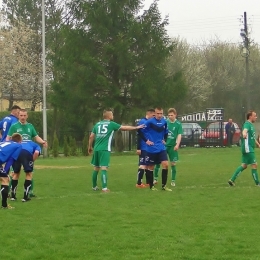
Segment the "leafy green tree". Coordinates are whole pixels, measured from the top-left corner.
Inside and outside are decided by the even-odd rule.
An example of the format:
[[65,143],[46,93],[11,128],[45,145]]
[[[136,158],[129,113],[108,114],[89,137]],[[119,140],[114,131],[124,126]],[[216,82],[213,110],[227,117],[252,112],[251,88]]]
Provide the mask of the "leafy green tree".
[[55,132],[53,141],[52,150],[53,157],[58,157],[59,155],[59,142],[56,132]]
[[64,137],[63,152],[65,157],[71,156],[70,155],[70,148],[68,142],[67,136],[64,136]]
[[75,156],[79,155],[78,154],[77,145],[75,138],[71,137],[69,137],[70,154],[70,155]]
[[82,144],[82,152],[84,156],[87,156],[88,154],[88,145],[89,133],[87,132],[85,132],[84,138]]
[[53,85],[54,94],[52,100],[55,105],[61,107],[65,103],[70,105],[66,107],[67,115],[77,113],[81,115],[81,121],[86,121],[90,114],[94,117],[104,108],[109,107],[114,108],[114,117],[117,122],[129,121],[130,111],[134,110],[142,115],[147,107],[158,105],[167,107],[172,105],[175,101],[182,98],[186,92],[186,86],[182,71],[171,74],[166,71],[165,66],[166,61],[174,47],[174,45],[168,36],[165,28],[168,23],[168,18],[162,19],[156,1],[152,4],[148,10],[142,11],[142,0],[107,0],[93,1],[73,0],[70,5],[74,19],[74,23],[63,27],[61,32],[64,43],[60,50],[59,56],[61,58],[54,62],[55,70],[60,72],[59,80],[54,80]]

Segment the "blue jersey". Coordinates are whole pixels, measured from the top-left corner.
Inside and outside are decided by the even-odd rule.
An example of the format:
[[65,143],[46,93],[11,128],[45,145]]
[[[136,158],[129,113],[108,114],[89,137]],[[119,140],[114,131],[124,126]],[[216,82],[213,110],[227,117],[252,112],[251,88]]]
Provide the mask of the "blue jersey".
[[163,118],[159,120],[155,118],[149,118],[145,123],[146,126],[143,131],[146,139],[149,140],[155,144],[151,145],[147,145],[147,152],[152,153],[158,153],[164,150],[166,150],[165,146],[163,142],[167,137],[168,134],[167,121]]
[[[147,150],[147,145],[145,140],[144,133],[143,129],[138,129],[137,134],[137,150]],[[141,125],[146,123],[147,119],[148,118],[143,118],[141,119],[140,119],[137,125]]]
[[31,154],[33,155],[35,151],[39,151],[39,155],[41,152],[41,147],[39,145],[32,141],[22,141],[22,149],[27,151]]
[[5,142],[1,142],[0,145],[0,164],[2,164],[6,162],[10,159],[17,160],[18,157],[22,149],[22,145],[19,143],[11,141],[7,141]]
[[1,142],[5,141],[9,130],[12,124],[16,123],[18,120],[18,118],[11,114],[8,116],[7,116],[0,121],[0,130],[2,130],[2,137],[0,141]]

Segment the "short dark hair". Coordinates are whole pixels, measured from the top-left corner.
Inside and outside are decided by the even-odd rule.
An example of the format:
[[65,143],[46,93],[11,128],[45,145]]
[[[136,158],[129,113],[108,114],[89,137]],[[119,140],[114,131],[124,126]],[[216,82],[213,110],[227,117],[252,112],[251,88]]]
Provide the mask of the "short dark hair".
[[148,108],[146,112],[150,112],[154,113],[155,111],[155,109],[151,108],[149,110]]
[[11,112],[12,110],[21,109],[18,105],[17,105],[13,105],[11,108]]
[[27,110],[25,109],[20,109],[20,112],[27,112]]
[[247,117],[246,115],[247,121],[251,115],[252,117],[253,112],[254,113],[256,112],[253,110],[249,110],[247,113]]
[[163,111],[163,108],[158,106],[159,107],[154,108],[161,111],[162,109]]

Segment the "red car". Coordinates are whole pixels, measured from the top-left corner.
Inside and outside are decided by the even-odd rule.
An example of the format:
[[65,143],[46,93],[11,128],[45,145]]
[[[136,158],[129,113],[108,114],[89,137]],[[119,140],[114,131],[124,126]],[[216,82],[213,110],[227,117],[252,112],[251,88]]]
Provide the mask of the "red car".
[[[228,144],[227,136],[225,131],[225,127],[228,122],[222,122],[222,126],[221,127],[221,122],[214,122],[209,124],[205,130],[204,130],[199,139],[199,145],[203,147],[208,146],[227,146]],[[237,123],[234,123],[235,128],[235,132],[233,136],[233,144],[240,146],[241,139],[240,141],[241,134],[241,131]],[[221,135],[221,131],[222,129],[222,133]]]

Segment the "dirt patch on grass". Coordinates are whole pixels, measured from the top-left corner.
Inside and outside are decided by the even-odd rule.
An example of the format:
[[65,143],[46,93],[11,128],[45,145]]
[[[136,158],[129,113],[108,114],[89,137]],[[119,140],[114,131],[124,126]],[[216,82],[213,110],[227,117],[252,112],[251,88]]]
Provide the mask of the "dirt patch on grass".
[[74,169],[86,167],[87,166],[55,166],[41,165],[37,165],[33,168],[38,169]]

